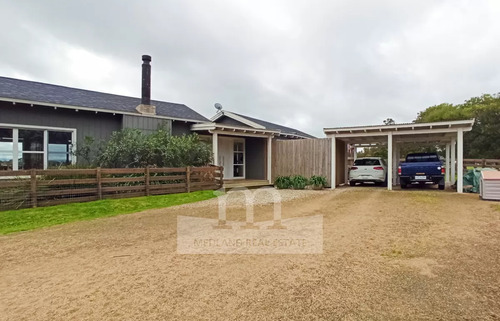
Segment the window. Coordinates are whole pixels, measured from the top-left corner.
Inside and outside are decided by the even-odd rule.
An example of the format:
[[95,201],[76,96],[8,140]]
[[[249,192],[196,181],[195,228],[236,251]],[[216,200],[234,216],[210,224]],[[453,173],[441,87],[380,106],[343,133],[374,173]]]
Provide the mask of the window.
[[44,130],[31,130],[19,129],[18,132],[19,156],[19,161],[18,165],[19,169],[30,169],[34,168],[39,169],[44,169],[44,162],[43,158],[44,154]]
[[72,135],[71,132],[64,132],[48,131],[48,167],[55,167],[63,165],[68,165],[72,163],[71,144]]
[[75,158],[72,154],[73,141],[76,134],[76,130],[68,129],[52,129],[41,128],[34,126],[23,126],[19,128],[10,127],[6,124],[0,124],[0,170],[8,170],[45,169],[49,167],[54,167],[71,164],[75,162]]
[[0,170],[13,170],[13,130],[9,128],[0,128]]
[[409,162],[439,162],[440,160],[438,156],[434,154],[423,154],[419,155],[416,154],[412,155],[408,155],[406,161]]
[[369,166],[380,165],[380,163],[379,159],[356,159],[354,163],[355,166]]

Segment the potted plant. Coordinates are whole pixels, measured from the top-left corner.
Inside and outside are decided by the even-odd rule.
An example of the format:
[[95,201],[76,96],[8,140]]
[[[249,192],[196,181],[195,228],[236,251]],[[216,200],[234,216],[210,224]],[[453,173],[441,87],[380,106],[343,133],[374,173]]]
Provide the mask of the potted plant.
[[312,189],[316,190],[320,190],[324,188],[327,184],[327,181],[325,177],[313,175],[310,179],[309,182],[311,186]]
[[293,189],[302,190],[300,189],[305,189],[306,186],[308,182],[307,178],[303,177],[305,176],[297,175],[295,175],[290,177]]
[[274,184],[276,188],[281,189],[286,189],[291,188],[292,184],[290,176],[279,176],[277,177],[276,178]]

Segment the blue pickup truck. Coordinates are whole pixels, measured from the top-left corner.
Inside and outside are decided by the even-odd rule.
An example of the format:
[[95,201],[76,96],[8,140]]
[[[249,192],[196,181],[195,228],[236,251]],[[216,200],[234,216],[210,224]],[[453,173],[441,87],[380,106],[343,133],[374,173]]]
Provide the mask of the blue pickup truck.
[[445,170],[441,161],[437,153],[412,153],[414,154],[407,154],[406,161],[401,163],[398,169],[398,173],[400,177],[400,182],[401,188],[405,188],[409,185],[414,183],[425,184],[432,182],[434,184],[438,184],[439,190],[444,190],[445,186],[445,182],[444,178]]

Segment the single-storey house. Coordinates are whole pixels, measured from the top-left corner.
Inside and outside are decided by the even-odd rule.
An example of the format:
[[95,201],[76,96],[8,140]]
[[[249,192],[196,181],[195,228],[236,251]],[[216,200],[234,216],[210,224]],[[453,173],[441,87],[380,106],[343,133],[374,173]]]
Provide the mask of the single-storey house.
[[151,56],[144,55],[142,67],[142,93],[141,98],[130,97],[17,79],[0,77],[0,170],[37,168],[44,169],[63,164],[74,164],[78,162],[72,151],[87,135],[97,140],[107,140],[112,132],[125,128],[136,128],[146,132],[154,131],[160,126],[166,126],[174,136],[196,132],[212,144],[215,164],[224,166],[224,177],[228,179],[239,178],[271,180],[271,143],[273,139],[295,139],[312,138],[312,136],[294,129],[231,112],[221,110],[211,119],[206,118],[186,105],[155,100],[151,100]]

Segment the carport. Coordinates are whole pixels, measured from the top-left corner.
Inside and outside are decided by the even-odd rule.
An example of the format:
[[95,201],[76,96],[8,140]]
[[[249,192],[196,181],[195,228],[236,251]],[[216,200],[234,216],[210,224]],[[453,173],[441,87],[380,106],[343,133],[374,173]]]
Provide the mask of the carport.
[[471,130],[475,119],[466,120],[426,123],[413,123],[386,125],[364,126],[329,128],[324,128],[324,132],[328,138],[331,138],[332,149],[331,174],[332,190],[341,183],[347,183],[348,177],[348,167],[347,162],[348,148],[365,147],[382,144],[387,144],[388,154],[387,189],[392,191],[393,185],[397,185],[397,169],[400,156],[400,148],[403,143],[414,143],[439,144],[446,145],[445,169],[446,167],[445,182],[449,186],[457,173],[457,193],[463,193],[463,183],[461,177],[463,177],[463,133]]

